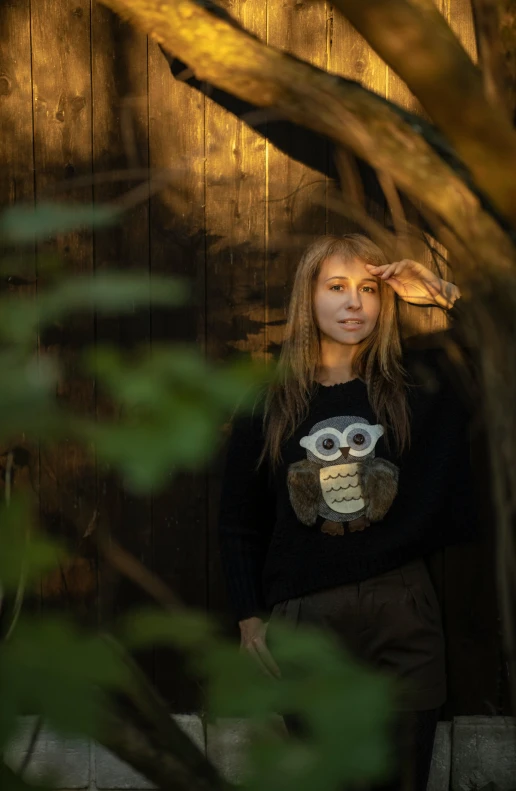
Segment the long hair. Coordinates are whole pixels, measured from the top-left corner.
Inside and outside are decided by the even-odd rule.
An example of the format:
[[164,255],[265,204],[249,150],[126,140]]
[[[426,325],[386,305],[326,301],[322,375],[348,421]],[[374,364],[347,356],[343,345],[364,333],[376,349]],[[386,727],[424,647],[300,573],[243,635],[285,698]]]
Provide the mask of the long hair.
[[[310,399],[317,384],[315,378],[320,358],[320,332],[315,319],[313,304],[314,285],[322,264],[328,258],[336,254],[347,260],[357,259],[377,266],[389,263],[383,251],[372,241],[363,235],[354,233],[341,236],[326,235],[317,239],[306,249],[297,268],[289,305],[285,337],[278,362],[278,374],[274,383],[270,385],[265,396],[263,421],[265,441],[259,465],[268,454],[273,470],[281,460],[281,444],[293,434],[297,427],[308,415]],[[366,382],[369,401],[379,421],[384,428],[387,447],[393,439],[399,454],[410,444],[410,431],[405,376],[402,359],[396,296],[392,288],[379,279],[380,311],[375,328],[370,335],[358,344],[352,363],[352,374]]]

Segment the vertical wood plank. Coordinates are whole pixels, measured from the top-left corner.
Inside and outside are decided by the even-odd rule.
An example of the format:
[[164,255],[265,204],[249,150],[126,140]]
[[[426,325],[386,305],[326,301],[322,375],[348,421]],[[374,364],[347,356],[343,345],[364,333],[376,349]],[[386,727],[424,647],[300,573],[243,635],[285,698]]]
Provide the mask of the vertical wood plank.
[[[65,0],[38,0],[32,3],[32,40],[34,92],[34,139],[36,200],[51,195],[56,185],[70,178],[70,189],[60,191],[59,197],[69,202],[91,203],[92,187],[73,188],[73,176],[92,177],[90,28],[90,3],[86,0],[76,0],[72,5]],[[66,440],[58,448],[41,453],[41,518],[47,529],[65,539],[74,551],[73,560],[46,580],[43,591],[47,604],[62,607],[73,605],[74,612],[88,620],[93,619],[96,594],[96,554],[85,536],[95,517],[96,497],[96,475],[92,454]],[[40,343],[40,354],[59,354],[65,367],[56,397],[68,407],[90,416],[95,414],[95,382],[81,374],[78,365],[78,350],[94,344],[94,315],[83,314],[43,332]],[[93,268],[92,237],[90,230],[60,235],[38,246],[38,253],[54,253],[59,256],[68,274],[90,274]],[[39,271],[38,285],[46,285]]]
[[[266,349],[269,354],[275,354],[282,340],[285,315],[294,273],[302,251],[310,241],[326,232],[326,180],[319,172],[312,170],[288,157],[269,143],[267,149],[268,168],[267,225],[268,235],[267,244]],[[328,52],[328,41],[327,4],[300,2],[296,0],[285,0],[280,3],[269,3],[267,44],[280,48],[322,68],[327,68]],[[329,145],[322,139],[316,154],[324,163],[329,155]],[[293,138],[290,145],[295,147],[296,142]]]
[[[331,7],[329,14],[328,61],[328,70],[349,79],[357,80],[366,88],[382,96],[386,96],[387,86],[387,66],[337,8]],[[364,170],[362,177],[366,209],[369,215],[383,224],[385,210],[385,198],[371,169]],[[328,232],[339,234],[350,232],[363,232],[362,228],[346,217],[344,208],[342,213],[328,209]]]
[[9,4],[3,3],[0,18],[0,146],[2,165],[0,172],[0,204],[5,205],[23,201],[32,202],[34,198],[32,92],[31,44],[30,17],[30,0],[18,0]]
[[[405,303],[400,303],[400,314],[404,334],[408,336],[446,328],[446,316],[442,311],[431,308],[415,308]],[[425,115],[421,106],[402,80],[390,69],[388,69],[387,88],[387,98],[397,104],[415,113]],[[442,255],[444,251],[442,247],[429,237],[421,236],[418,240],[417,236],[410,240],[410,256],[419,261],[434,271],[438,272],[434,259],[428,248],[425,238]],[[435,4],[440,12],[446,17],[449,0],[434,0]],[[408,209],[407,220],[417,225],[417,215]],[[446,278],[449,271],[441,267],[441,271]]]
[[[149,162],[152,172],[170,170],[172,179],[169,186],[150,199],[150,253],[151,275],[179,275],[187,277],[193,284],[193,303],[181,309],[152,311],[151,333],[152,345],[187,341],[203,349],[205,344],[204,163],[204,99],[185,84],[175,80],[170,73],[168,64],[158,47],[149,41],[148,65],[149,73]],[[162,493],[153,497],[152,510],[154,570],[190,606],[205,610],[207,598],[206,494],[205,472],[171,476],[169,484]],[[183,663],[177,653],[161,650],[156,652],[155,681],[174,712],[191,711],[199,707],[197,686],[185,680]]]
[[[30,7],[29,0],[3,3],[0,15],[0,162],[0,204],[2,208],[18,203],[34,204],[33,124]],[[0,449],[1,476],[4,481],[9,451],[13,451],[12,482],[15,491],[27,486],[30,495],[39,494],[39,444],[35,441],[28,441],[21,437],[13,438]],[[13,263],[12,274],[16,276],[16,280],[1,278],[0,293],[14,299],[33,299],[37,295],[35,249],[31,247],[14,253],[11,259]],[[30,603],[38,606],[37,597]],[[37,355],[37,343],[33,352]]]
[[[94,199],[97,204],[120,198],[127,190],[147,180],[148,150],[147,39],[102,5],[95,3],[92,7],[93,170],[96,178],[104,180],[94,186]],[[152,567],[153,559],[151,509],[150,498],[133,496],[124,490],[119,478],[114,475],[109,465],[99,463],[97,468],[98,506],[98,528],[110,535],[148,567]],[[126,213],[118,226],[95,233],[95,272],[118,269],[149,276],[149,208],[147,200]],[[150,346],[150,312],[148,308],[130,316],[96,317],[96,340],[98,345],[111,344],[121,349]],[[104,624],[128,608],[143,602],[145,598],[141,591],[124,579],[118,579],[112,568],[101,560],[99,566],[99,619]],[[117,420],[111,403],[99,391],[97,397],[97,418]],[[140,171],[138,178],[121,181],[110,180],[110,175],[123,172]],[[149,675],[153,675],[153,657],[150,651],[142,660],[142,665]]]
[[477,62],[477,53],[475,32],[471,0],[442,0],[440,1],[447,4],[447,16],[452,29],[473,61]]
[[[446,622],[446,635],[448,647],[448,670],[450,695],[444,711],[448,720],[459,714],[494,714],[509,713],[506,707],[508,699],[503,700],[504,670],[495,578],[496,572],[493,515],[493,505],[489,490],[490,471],[486,467],[484,438],[480,435],[475,437],[472,448],[474,469],[476,477],[475,496],[480,519],[488,528],[485,541],[478,546],[469,548],[448,548],[444,554],[444,586]],[[448,0],[448,19],[453,30],[473,60],[477,58],[473,20],[470,0]]]
[[[263,357],[265,284],[266,158],[265,141],[243,123],[215,103],[206,101],[206,211],[208,330],[208,357],[222,361],[244,354],[256,359]],[[223,618],[228,612],[227,595],[219,558],[217,524],[223,454],[214,459],[209,471],[209,507],[208,520],[209,554],[208,577],[210,614]],[[238,0],[224,4],[226,8],[248,30],[265,40],[267,3],[262,0]]]

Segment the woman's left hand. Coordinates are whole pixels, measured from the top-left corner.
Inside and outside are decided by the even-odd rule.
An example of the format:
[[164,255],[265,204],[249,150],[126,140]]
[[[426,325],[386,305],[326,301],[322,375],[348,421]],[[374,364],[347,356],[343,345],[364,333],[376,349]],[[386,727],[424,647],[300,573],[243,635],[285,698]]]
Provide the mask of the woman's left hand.
[[403,300],[412,304],[431,304],[450,309],[460,294],[458,287],[451,283],[440,278],[424,265],[409,259],[405,259],[386,265],[376,266],[369,264],[365,264],[366,269],[373,275],[387,282]]

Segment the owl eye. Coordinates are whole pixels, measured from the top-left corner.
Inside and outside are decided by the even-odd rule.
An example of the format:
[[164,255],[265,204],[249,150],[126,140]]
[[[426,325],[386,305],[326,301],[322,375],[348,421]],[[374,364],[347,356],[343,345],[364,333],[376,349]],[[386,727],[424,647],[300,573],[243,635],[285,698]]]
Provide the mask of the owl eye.
[[352,451],[361,452],[362,454],[370,449],[372,445],[372,438],[371,433],[361,426],[359,430],[356,429],[359,427],[351,427],[346,436],[346,444],[350,447]]
[[339,450],[340,444],[340,436],[339,436],[331,431],[325,430],[327,431],[322,432],[315,442],[315,446],[314,450],[316,455],[319,454],[319,458],[330,460],[337,457],[341,454]]

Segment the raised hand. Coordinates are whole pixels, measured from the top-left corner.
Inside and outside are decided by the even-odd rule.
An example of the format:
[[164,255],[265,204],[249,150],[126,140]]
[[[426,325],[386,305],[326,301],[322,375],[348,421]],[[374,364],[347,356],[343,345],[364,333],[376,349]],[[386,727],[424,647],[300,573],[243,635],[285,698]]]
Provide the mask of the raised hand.
[[450,309],[460,295],[460,291],[456,285],[440,278],[424,265],[409,259],[404,259],[391,264],[376,266],[369,264],[365,264],[366,269],[373,275],[387,282],[400,297],[405,301],[412,304],[431,304]]

